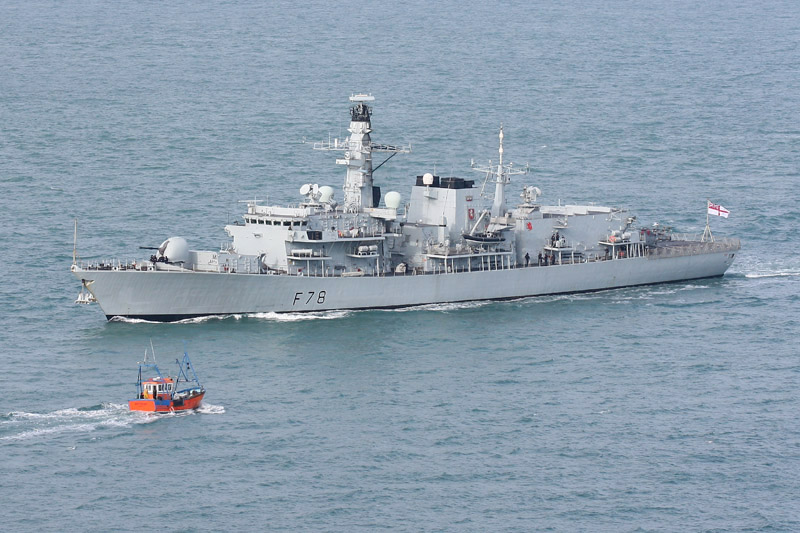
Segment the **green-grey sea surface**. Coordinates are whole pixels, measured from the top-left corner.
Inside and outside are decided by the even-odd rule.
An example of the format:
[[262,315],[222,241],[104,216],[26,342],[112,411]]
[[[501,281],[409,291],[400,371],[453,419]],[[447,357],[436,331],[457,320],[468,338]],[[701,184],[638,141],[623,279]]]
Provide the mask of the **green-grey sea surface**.
[[[797,346],[800,311],[800,5],[793,1],[627,2],[342,2],[9,0],[0,4],[0,399],[0,512],[3,531],[277,530],[342,531],[785,531],[800,530],[800,369]],[[428,171],[474,179],[469,163],[495,159],[498,127],[504,124],[506,160],[531,164],[531,175],[513,178],[510,199],[527,183],[541,187],[544,202],[585,202],[628,207],[643,225],[657,221],[683,232],[702,232],[707,198],[731,210],[731,218],[711,220],[714,234],[741,237],[743,249],[724,278],[569,296],[381,311],[224,317],[173,324],[107,322],[98,307],[73,305],[80,286],[71,275],[73,220],[79,219],[78,253],[82,259],[136,259],[171,235],[183,235],[195,249],[215,249],[227,238],[221,228],[242,213],[239,201],[255,198],[278,204],[297,202],[304,182],[341,188],[343,172],[330,153],[312,151],[310,141],[346,136],[348,96],[356,91],[375,94],[373,140],[414,147],[377,170],[376,184],[408,197],[414,176]],[[206,406],[196,413],[155,417],[126,411],[140,360],[151,339],[165,367],[187,347],[207,391]]]

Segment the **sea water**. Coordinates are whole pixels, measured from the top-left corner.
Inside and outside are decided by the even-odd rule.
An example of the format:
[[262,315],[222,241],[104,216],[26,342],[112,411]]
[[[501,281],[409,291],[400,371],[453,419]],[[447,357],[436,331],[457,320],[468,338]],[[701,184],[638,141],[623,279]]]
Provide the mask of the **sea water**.
[[[800,8],[796,2],[468,2],[346,4],[323,2],[64,2],[11,0],[0,4],[0,247],[3,251],[0,287],[0,512],[4,531],[212,530],[715,531],[800,529],[800,449],[797,342],[800,287],[798,180],[800,164]],[[330,153],[314,152],[307,142],[347,136],[348,96],[355,91],[375,94],[373,138],[380,143],[412,143],[413,153],[394,158],[375,173],[376,185],[408,196],[414,176],[426,172],[475,178],[468,163],[496,160],[497,131],[504,124],[506,160],[531,165],[531,175],[513,179],[510,199],[527,183],[541,187],[544,202],[589,202],[630,208],[642,224],[662,223],[684,232],[703,232],[707,198],[731,210],[731,218],[710,220],[715,235],[741,237],[742,250],[724,278],[565,296],[379,311],[221,317],[170,324],[107,322],[97,306],[74,306],[79,286],[70,273],[74,219],[78,219],[78,255],[83,259],[134,259],[172,235],[183,235],[195,249],[216,249],[248,198],[281,204],[297,202],[304,182],[341,187],[343,172]],[[161,416],[128,412],[138,365],[151,338],[163,367],[187,349],[208,392],[202,410]]]

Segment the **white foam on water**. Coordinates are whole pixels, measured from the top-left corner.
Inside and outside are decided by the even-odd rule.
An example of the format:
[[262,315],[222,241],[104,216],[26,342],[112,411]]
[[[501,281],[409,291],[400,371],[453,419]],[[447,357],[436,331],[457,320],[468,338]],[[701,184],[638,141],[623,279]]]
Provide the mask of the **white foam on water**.
[[249,314],[244,316],[258,319],[279,322],[292,322],[312,320],[332,320],[344,318],[350,315],[354,311],[342,310],[328,311],[304,313],[280,313],[270,312]]
[[0,421],[0,432],[13,431],[8,435],[0,436],[0,441],[16,441],[65,433],[88,433],[103,428],[125,428],[137,424],[152,423],[156,418],[144,416],[139,413],[129,411],[127,405],[111,403],[103,403],[101,408],[85,410],[74,408],[67,408],[45,413],[10,412],[5,420]]
[[238,319],[242,315],[208,315],[206,316],[189,318],[173,322],[170,322],[170,324],[195,324],[202,323],[215,320],[224,320],[233,317]]
[[111,322],[118,322],[134,324],[143,323],[150,323],[154,324],[158,323],[158,322],[141,319],[134,318],[130,318],[118,316],[115,316],[108,320]]
[[[240,314],[210,315],[185,319],[167,323],[165,324],[197,324],[217,320],[225,320],[229,319],[240,320],[244,318],[254,318],[264,320],[279,322],[290,322],[312,320],[327,320],[344,318],[353,312],[346,310],[335,310],[333,311],[326,311],[303,313],[287,313],[267,312]],[[165,323],[141,319],[121,317],[113,317],[110,321],[135,324],[140,323],[163,324]]]
[[796,271],[767,271],[765,272],[760,272],[746,273],[744,277],[754,279],[765,278],[788,277],[800,277],[800,272]]
[[224,406],[204,403],[196,409],[196,412],[202,414],[224,414],[225,410]]
[[380,311],[391,312],[431,311],[446,312],[457,310],[471,309],[493,304],[493,301],[482,301],[453,302],[449,303],[437,303],[417,305],[392,309],[383,309]]
[[45,413],[25,412],[10,412],[0,423],[0,433],[11,433],[0,437],[0,441],[17,441],[68,433],[89,433],[104,428],[127,428],[135,425],[152,423],[164,417],[191,415],[195,413],[204,414],[225,414],[225,406],[203,403],[198,409],[165,413],[130,411],[127,404],[103,403],[100,408],[84,410],[76,408],[67,408]]

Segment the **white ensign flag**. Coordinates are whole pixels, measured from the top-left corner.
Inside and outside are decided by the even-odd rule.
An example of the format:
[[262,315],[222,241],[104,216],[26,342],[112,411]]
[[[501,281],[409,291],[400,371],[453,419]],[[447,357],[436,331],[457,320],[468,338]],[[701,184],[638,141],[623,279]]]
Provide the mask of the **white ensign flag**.
[[713,215],[721,216],[727,218],[730,213],[730,211],[720,205],[714,204],[709,201],[708,204],[708,214]]

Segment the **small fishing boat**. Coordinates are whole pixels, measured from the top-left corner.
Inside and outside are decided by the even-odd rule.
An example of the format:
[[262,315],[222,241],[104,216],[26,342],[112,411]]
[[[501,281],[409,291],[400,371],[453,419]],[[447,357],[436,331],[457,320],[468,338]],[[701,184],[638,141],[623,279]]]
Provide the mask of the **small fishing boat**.
[[[185,351],[182,360],[176,360],[178,371],[176,377],[168,376],[164,377],[156,364],[154,351],[151,344],[152,362],[148,361],[148,354],[146,350],[144,361],[139,363],[136,399],[129,400],[129,410],[134,411],[159,412],[170,412],[195,409],[199,407],[203,399],[205,391],[199,380],[187,353]],[[183,383],[189,384],[187,388],[179,389]],[[143,377],[155,374],[152,378]]]

